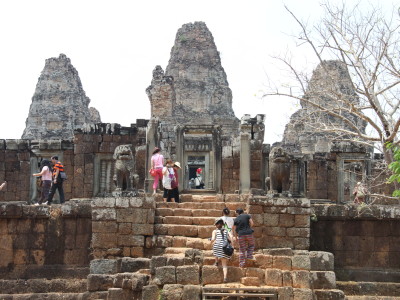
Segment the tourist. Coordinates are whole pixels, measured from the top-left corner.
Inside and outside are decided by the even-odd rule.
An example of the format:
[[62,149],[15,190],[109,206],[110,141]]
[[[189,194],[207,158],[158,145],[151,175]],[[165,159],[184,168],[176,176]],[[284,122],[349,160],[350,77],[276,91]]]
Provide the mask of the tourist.
[[63,187],[63,180],[61,177],[61,172],[65,172],[64,167],[60,161],[58,161],[58,156],[52,156],[51,159],[53,166],[52,184],[51,187],[49,194],[47,198],[47,202],[43,204],[51,205],[54,194],[57,189],[59,194],[60,199],[60,203],[63,204],[65,201]]
[[364,203],[365,201],[365,197],[367,192],[365,187],[361,182],[357,182],[357,183],[353,191],[353,195],[355,196],[354,201],[354,203],[359,204]]
[[200,168],[199,167],[196,171],[195,185],[196,189],[204,189],[204,184],[203,179],[201,173],[202,173],[202,169]]
[[214,266],[218,266],[218,262],[221,261],[222,266],[223,270],[223,280],[225,284],[227,281],[227,261],[232,257],[224,254],[223,248],[224,240],[232,241],[232,235],[228,231],[223,228],[224,222],[222,218],[217,218],[214,223],[216,229],[212,233],[211,241],[212,243],[213,254],[215,257],[215,261]]
[[225,207],[222,212],[223,216],[221,218],[224,222],[224,228],[229,231],[230,233],[232,229],[234,224],[234,220],[233,218],[229,216],[230,212],[229,208]]
[[52,170],[51,165],[49,160],[45,159],[41,160],[40,169],[41,169],[40,173],[35,173],[31,176],[37,177],[41,177],[41,195],[40,200],[36,203],[33,205],[39,205],[43,203],[49,194],[50,186],[51,188],[52,178]]
[[181,166],[179,162],[175,162],[173,165],[174,172],[176,185],[172,190],[170,194],[168,195],[167,196],[167,202],[170,202],[172,197],[174,198],[175,202],[179,203],[179,189],[178,170],[181,169]]
[[7,181],[4,181],[0,186],[0,191],[4,189],[2,188],[5,188],[7,184]]
[[154,175],[153,190],[153,196],[156,194],[159,181],[163,176],[162,172],[163,168],[164,158],[162,154],[160,152],[162,151],[157,147],[155,147],[152,154],[151,161],[151,170],[155,170],[156,172],[155,177]]
[[244,213],[243,209],[239,208],[235,210],[237,216],[234,221],[233,233],[235,240],[238,240],[239,246],[239,267],[245,267],[246,260],[253,260],[253,254],[255,246],[255,243],[253,235],[254,230],[252,228],[254,225],[253,221],[250,215]]
[[[169,199],[172,194],[172,190],[176,187],[176,181],[175,172],[173,168],[173,163],[171,159],[167,159],[165,167],[162,170],[163,179],[162,181],[164,189],[163,198],[163,202],[167,202],[168,197]],[[172,200],[170,201],[175,202],[175,198],[173,201]]]

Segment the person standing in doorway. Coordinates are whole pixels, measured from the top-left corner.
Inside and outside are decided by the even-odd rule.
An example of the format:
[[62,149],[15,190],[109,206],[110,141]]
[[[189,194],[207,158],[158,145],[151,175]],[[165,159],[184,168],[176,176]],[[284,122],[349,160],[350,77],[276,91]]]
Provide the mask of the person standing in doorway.
[[255,243],[253,235],[254,230],[252,228],[254,225],[253,221],[250,215],[244,213],[243,209],[239,208],[236,211],[236,217],[234,221],[233,233],[234,237],[239,243],[239,267],[245,267],[246,260],[253,260],[253,254],[255,246]]
[[64,167],[60,161],[58,161],[58,156],[52,156],[51,159],[53,166],[52,183],[51,188],[49,194],[47,198],[47,202],[45,204],[51,205],[54,194],[57,189],[60,197],[60,202],[62,205],[65,201],[63,187],[63,180],[61,176],[60,172],[65,172]]
[[204,189],[204,184],[202,176],[202,169],[200,168],[199,167],[196,171],[195,185],[196,189]]
[[36,203],[33,205],[39,205],[46,201],[47,197],[48,197],[52,182],[52,170],[51,165],[49,160],[45,159],[43,159],[40,164],[41,168],[41,172],[39,173],[35,173],[31,176],[38,177],[42,176],[41,177],[41,195],[40,200]]
[[156,171],[156,175],[154,176],[153,189],[153,196],[156,194],[159,181],[163,176],[162,171],[164,162],[164,158],[159,147],[155,147],[152,154],[151,161],[151,169]]

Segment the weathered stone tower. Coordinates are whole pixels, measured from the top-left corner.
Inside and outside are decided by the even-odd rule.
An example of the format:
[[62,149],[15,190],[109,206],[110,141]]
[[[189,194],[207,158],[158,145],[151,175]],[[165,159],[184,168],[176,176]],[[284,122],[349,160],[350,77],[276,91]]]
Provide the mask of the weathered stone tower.
[[[242,127],[232,108],[232,93],[228,83],[226,74],[221,64],[221,60],[212,35],[204,22],[196,22],[183,25],[178,31],[171,52],[171,56],[165,73],[159,65],[155,67],[151,84],[146,90],[151,104],[151,119],[149,123],[147,136],[148,146],[150,150],[156,145],[161,147],[165,156],[181,162],[182,168],[183,188],[187,188],[188,181],[194,177],[197,168],[202,168],[206,188],[215,191],[233,191],[239,189],[239,156],[241,140],[241,130],[248,131],[248,135],[262,144],[264,125],[264,117],[259,117],[254,119],[256,123],[245,126],[248,122],[242,122]],[[225,174],[221,174],[221,170],[224,159],[226,163]]]
[[86,95],[77,71],[71,63],[69,58],[65,54],[60,54],[58,58],[51,58],[46,60],[45,66],[38,81],[34,95],[33,95],[28,117],[26,121],[26,126],[21,139],[72,139],[74,135],[74,130],[83,127],[84,124],[88,124],[101,122],[99,112],[94,108],[89,108],[90,99]]

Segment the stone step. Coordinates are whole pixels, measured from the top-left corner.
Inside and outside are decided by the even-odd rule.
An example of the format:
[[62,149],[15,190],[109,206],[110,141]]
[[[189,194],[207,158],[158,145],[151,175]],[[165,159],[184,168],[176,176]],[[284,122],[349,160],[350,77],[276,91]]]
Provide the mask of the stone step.
[[[187,209],[205,209],[210,210],[208,209],[218,210],[220,211],[220,215],[222,215],[222,210],[226,207],[227,207],[232,211],[233,211],[237,209],[238,208],[244,208],[245,204],[244,203],[236,202],[222,202],[218,201],[220,202],[184,202],[180,203],[170,202],[157,202],[156,204],[156,208],[169,208],[176,209],[180,208]],[[234,215],[233,212],[232,212],[232,216]]]
[[337,288],[343,290],[347,296],[363,296],[361,295],[370,296],[400,296],[400,283],[394,282],[371,282],[337,281]]
[[198,209],[170,208],[167,207],[163,208],[157,208],[155,212],[156,216],[181,216],[202,217],[211,217],[215,218],[221,216],[221,211],[223,210],[215,209]]
[[202,217],[182,216],[167,216],[163,217],[156,217],[155,223],[158,224],[168,224],[187,225],[214,225],[215,217]]
[[321,300],[345,300],[345,296],[344,292],[338,289],[329,289],[331,290],[323,289],[313,289],[315,296],[316,294],[316,299]]
[[39,293],[78,293],[86,291],[87,283],[86,279],[26,279],[28,280],[19,279],[17,280],[0,280],[0,289],[1,293],[6,294],[16,294]]
[[346,296],[345,299],[348,300],[400,300],[400,296]]
[[154,234],[157,235],[179,236],[188,237],[192,237],[207,238],[211,238],[212,232],[216,227],[212,225],[206,226],[208,225],[199,225],[195,226],[191,225],[186,225],[166,224],[154,224]]

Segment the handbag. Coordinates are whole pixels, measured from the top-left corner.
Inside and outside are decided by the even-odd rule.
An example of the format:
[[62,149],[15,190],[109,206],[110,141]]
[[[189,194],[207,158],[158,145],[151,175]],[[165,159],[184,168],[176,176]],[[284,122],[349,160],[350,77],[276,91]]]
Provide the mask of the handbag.
[[158,174],[157,173],[156,169],[150,169],[149,172],[152,177],[154,177]]
[[221,233],[223,237],[223,245],[222,249],[224,254],[228,256],[232,256],[234,251],[234,249],[233,247],[225,235],[222,229],[221,232]]

